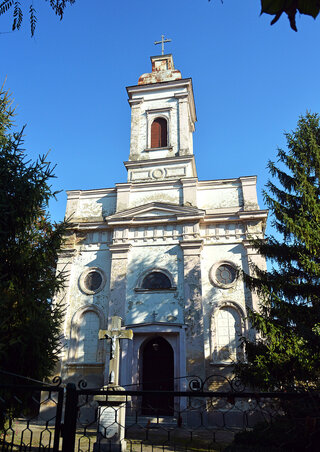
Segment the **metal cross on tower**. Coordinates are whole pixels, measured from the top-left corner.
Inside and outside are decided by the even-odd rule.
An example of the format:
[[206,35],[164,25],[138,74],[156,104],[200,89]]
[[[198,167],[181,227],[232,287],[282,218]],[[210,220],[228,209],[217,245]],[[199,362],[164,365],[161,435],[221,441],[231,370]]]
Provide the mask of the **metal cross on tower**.
[[164,43],[171,42],[171,39],[165,39],[163,34],[162,36],[161,34],[161,41],[155,41],[154,43],[155,45],[160,44],[162,45],[162,55],[164,55]]

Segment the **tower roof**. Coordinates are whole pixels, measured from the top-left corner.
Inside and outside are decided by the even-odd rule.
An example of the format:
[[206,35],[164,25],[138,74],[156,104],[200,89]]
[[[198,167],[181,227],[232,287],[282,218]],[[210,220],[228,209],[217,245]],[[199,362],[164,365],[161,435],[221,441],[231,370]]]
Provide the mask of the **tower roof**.
[[177,80],[182,78],[180,71],[175,69],[174,66],[172,54],[165,54],[167,55],[152,56],[150,57],[152,65],[152,72],[143,74],[139,77],[138,85],[142,85],[163,82]]

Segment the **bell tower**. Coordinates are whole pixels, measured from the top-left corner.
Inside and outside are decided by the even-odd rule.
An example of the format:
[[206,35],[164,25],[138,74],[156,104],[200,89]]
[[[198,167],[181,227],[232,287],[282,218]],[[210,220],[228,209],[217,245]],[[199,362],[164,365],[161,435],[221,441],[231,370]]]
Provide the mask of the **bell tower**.
[[191,78],[183,79],[179,70],[175,70],[172,54],[151,57],[152,69],[151,73],[147,73],[140,76],[138,85],[127,87],[129,102],[131,109],[131,132],[129,161],[125,163],[128,173],[128,182],[151,181],[157,179],[165,180],[186,177],[197,177],[193,154],[193,133],[195,129],[196,115]]

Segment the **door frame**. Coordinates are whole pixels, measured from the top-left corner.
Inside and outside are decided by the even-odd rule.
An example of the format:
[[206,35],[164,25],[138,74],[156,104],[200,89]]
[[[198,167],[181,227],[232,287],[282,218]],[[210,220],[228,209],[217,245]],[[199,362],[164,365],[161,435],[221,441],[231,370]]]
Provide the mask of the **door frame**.
[[[143,347],[146,341],[153,337],[160,336],[167,340],[173,349],[174,357],[174,391],[186,391],[188,388],[188,383],[186,378],[181,378],[186,376],[186,361],[185,334],[186,326],[167,323],[147,323],[149,324],[131,325],[125,327],[133,330],[133,340],[124,340],[121,344],[120,383],[123,387],[134,390],[139,389],[139,383],[142,383],[142,361]],[[182,405],[186,404],[186,400],[175,399],[175,409],[179,410],[184,408]]]

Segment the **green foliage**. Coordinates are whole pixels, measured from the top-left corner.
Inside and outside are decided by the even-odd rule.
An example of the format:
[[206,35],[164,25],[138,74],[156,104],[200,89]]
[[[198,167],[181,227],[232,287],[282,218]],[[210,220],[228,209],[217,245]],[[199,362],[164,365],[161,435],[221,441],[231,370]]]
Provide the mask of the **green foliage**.
[[12,100],[10,94],[4,90],[4,84],[0,89],[0,145],[6,141],[6,134],[11,128],[13,122],[14,110],[11,106],[12,104]]
[[[20,1],[14,0],[0,0],[0,16],[4,14],[13,9],[13,17],[12,30],[19,30],[21,27],[24,13]],[[67,4],[71,4],[75,3],[75,0],[44,0],[47,2],[49,1],[50,6],[57,16],[62,20],[64,13]],[[29,17],[30,24],[31,36],[34,36],[36,25],[37,20],[36,11],[33,5],[33,2],[29,2]],[[28,6],[24,5],[24,8],[27,10]]]
[[52,224],[46,210],[50,199],[55,196],[49,184],[53,176],[53,168],[46,160],[46,156],[40,157],[36,162],[26,161],[26,155],[21,148],[23,141],[23,131],[10,135],[9,130],[12,126],[12,111],[8,94],[1,89],[0,96],[0,295],[0,369],[36,379],[41,380],[51,374],[55,366],[59,349],[60,326],[64,307],[60,304],[53,304],[52,300],[63,284],[63,274],[56,276],[56,266],[57,256],[66,227],[66,223]]
[[271,25],[277,22],[283,13],[287,14],[290,24],[291,28],[295,31],[297,31],[296,22],[295,20],[297,12],[301,14],[310,15],[315,19],[319,13],[320,7],[320,0],[261,0],[261,14],[266,13],[271,15],[275,15],[274,19],[272,20]]
[[278,165],[270,161],[268,167],[272,176],[278,180],[278,185],[271,181],[267,183],[268,192],[264,192],[265,200],[273,215],[273,225],[281,235],[281,240],[269,236],[266,240],[255,240],[254,245],[260,254],[271,260],[275,265],[271,272],[266,272],[254,267],[256,277],[251,278],[245,275],[246,282],[251,289],[257,291],[261,300],[260,312],[251,312],[250,316],[253,327],[257,330],[259,339],[254,343],[244,339],[248,362],[236,366],[236,372],[244,383],[265,389],[283,388],[293,390],[298,386],[318,387],[320,368],[320,191],[319,183],[320,173],[320,136],[319,115],[309,113],[300,118],[296,130],[285,134],[288,150],[278,149]]

